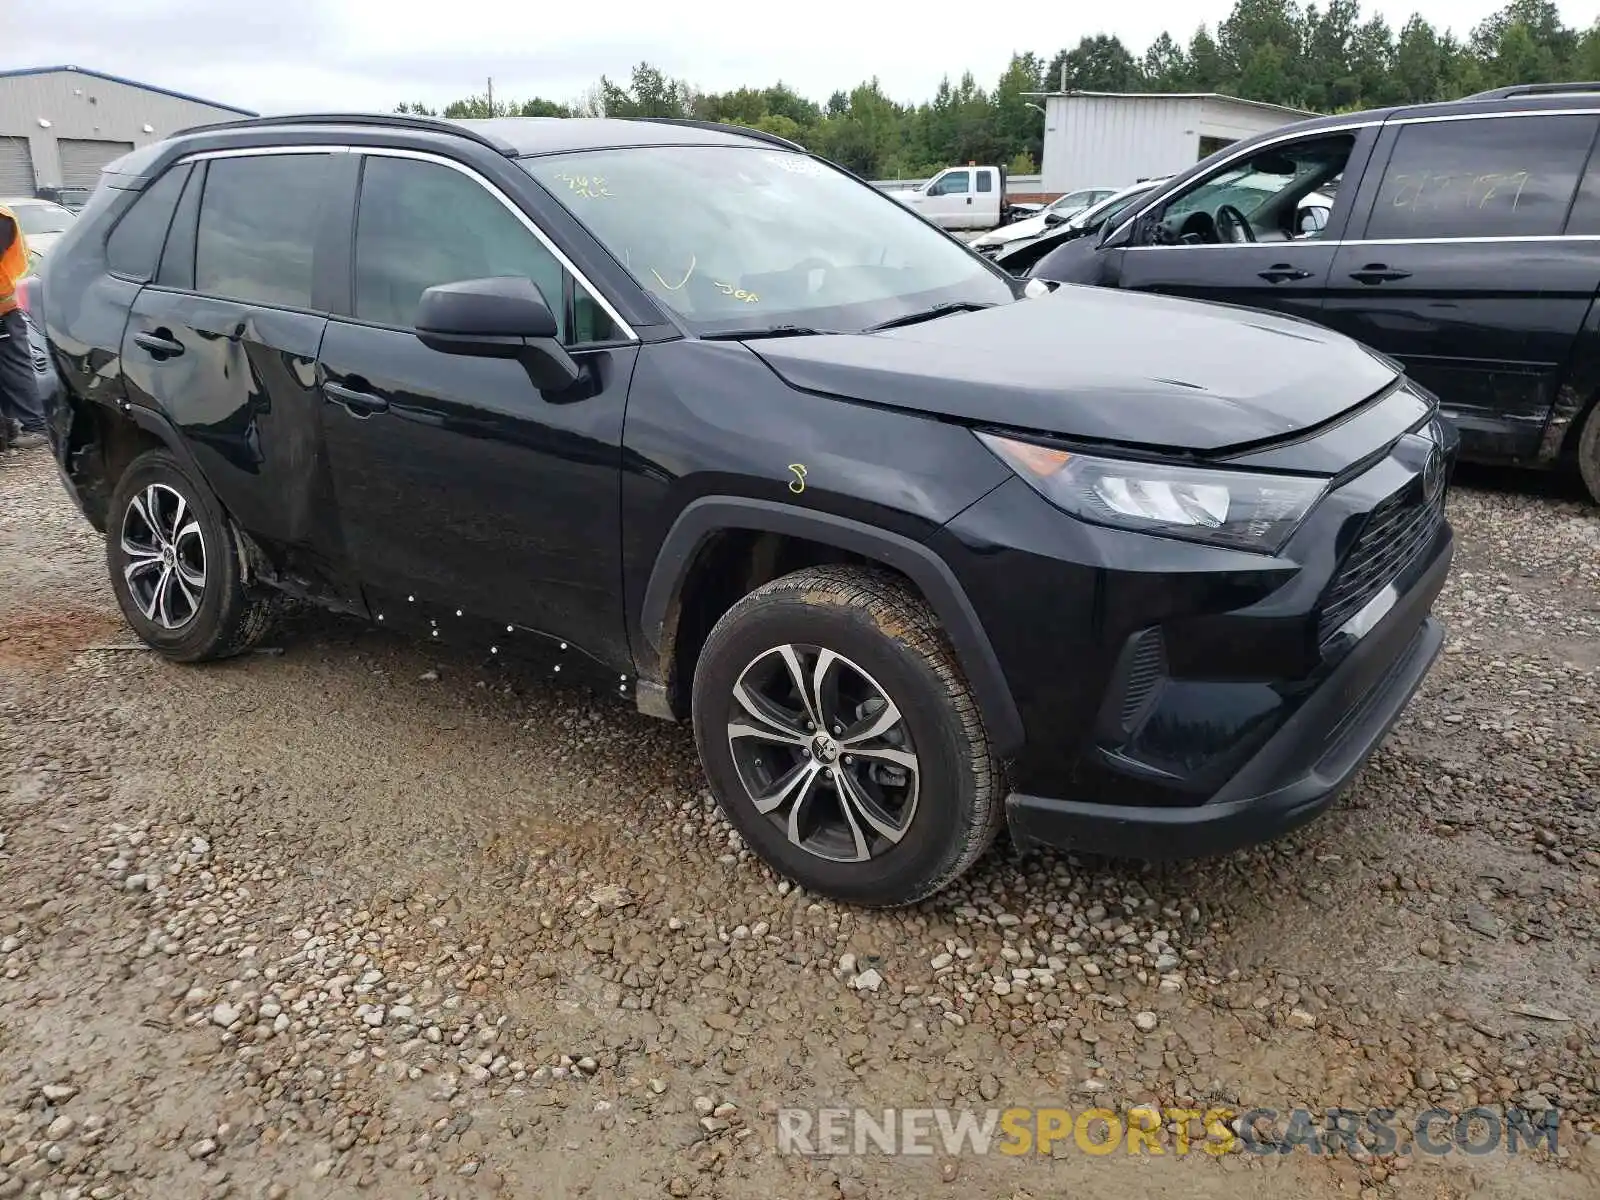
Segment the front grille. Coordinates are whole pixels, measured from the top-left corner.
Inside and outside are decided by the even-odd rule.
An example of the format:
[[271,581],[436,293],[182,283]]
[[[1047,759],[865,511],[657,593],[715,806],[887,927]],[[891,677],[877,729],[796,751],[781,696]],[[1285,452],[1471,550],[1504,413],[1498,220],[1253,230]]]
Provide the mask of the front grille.
[[1365,525],[1324,596],[1318,630],[1319,644],[1326,640],[1400,574],[1430,542],[1443,516],[1444,489],[1430,502],[1425,502],[1415,487],[1408,487],[1382,501],[1370,512]]

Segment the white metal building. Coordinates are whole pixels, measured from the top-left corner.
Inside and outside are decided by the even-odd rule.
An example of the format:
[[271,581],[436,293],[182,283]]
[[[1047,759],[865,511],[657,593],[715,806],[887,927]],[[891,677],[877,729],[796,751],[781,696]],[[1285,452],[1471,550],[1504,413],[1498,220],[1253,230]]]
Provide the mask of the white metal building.
[[93,187],[103,166],[137,146],[156,141],[185,127],[257,115],[236,107],[213,103],[172,91],[73,66],[0,71],[0,196],[34,195],[38,187]]
[[1058,194],[1083,187],[1104,186],[1121,187],[1146,178],[1167,176],[1184,169],[1231,142],[1317,115],[1310,112],[1213,93],[1139,94],[1084,92],[1036,93],[1045,100],[1045,120],[1041,191]]

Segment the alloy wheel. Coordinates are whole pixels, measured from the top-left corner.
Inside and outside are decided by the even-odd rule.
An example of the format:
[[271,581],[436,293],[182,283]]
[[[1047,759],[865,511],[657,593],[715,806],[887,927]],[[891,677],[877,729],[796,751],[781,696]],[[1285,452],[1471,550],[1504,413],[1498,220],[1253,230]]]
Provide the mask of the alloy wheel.
[[727,734],[738,777],[756,811],[775,825],[792,844],[826,860],[860,863],[887,852],[905,837],[915,816],[920,782],[920,765],[903,714],[885,688],[859,665],[827,648],[789,643],[763,652],[744,668],[733,688]]
[[119,546],[127,561],[123,569],[130,596],[146,619],[168,630],[181,629],[199,613],[206,585],[206,546],[200,523],[184,496],[167,484],[153,483],[134,496],[124,511]]

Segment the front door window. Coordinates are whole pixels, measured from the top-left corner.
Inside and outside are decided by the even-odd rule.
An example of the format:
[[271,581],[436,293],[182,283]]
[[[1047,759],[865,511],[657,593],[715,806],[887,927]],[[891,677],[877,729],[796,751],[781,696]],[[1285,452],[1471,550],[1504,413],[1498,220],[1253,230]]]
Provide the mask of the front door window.
[[1195,183],[1162,207],[1143,231],[1142,242],[1152,245],[1197,245],[1269,242],[1314,239],[1322,236],[1338,185],[1355,143],[1350,135],[1336,135],[1267,148],[1242,161],[1234,161]]

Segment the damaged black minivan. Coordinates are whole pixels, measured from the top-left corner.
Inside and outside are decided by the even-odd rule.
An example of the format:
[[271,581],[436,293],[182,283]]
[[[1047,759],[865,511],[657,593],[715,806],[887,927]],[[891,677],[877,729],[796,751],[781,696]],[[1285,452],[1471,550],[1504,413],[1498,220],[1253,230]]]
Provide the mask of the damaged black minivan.
[[133,631],[174,661],[235,655],[258,639],[285,593],[495,659],[516,658],[589,680],[657,717],[690,721],[714,793],[738,832],[774,869],[819,893],[871,905],[918,901],[956,879],[1007,825],[1016,842],[1151,858],[1211,853],[1281,834],[1323,811],[1385,735],[1431,666],[1444,634],[1430,612],[1452,560],[1443,496],[1456,451],[1433,396],[1358,343],[1303,322],[1235,308],[1071,286],[1041,295],[852,176],[769,134],[687,122],[513,119],[479,123],[336,115],[252,120],[187,132],[116,162],[28,298],[62,380],[50,427],[61,479],[105,539],[112,587]]

